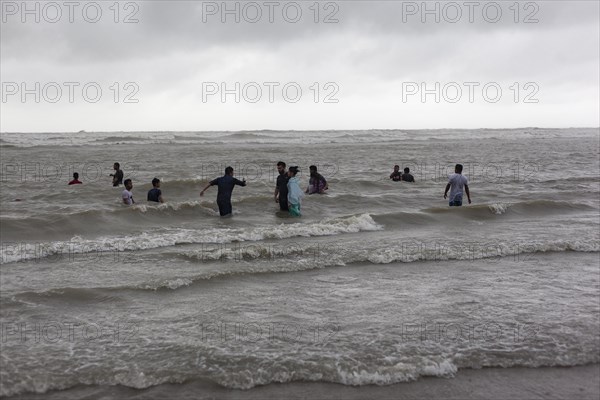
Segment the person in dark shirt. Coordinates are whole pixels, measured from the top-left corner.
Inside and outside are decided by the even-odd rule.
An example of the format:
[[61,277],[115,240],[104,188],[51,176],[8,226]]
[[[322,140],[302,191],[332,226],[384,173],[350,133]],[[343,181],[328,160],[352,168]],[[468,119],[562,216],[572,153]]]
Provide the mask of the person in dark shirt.
[[112,182],[114,187],[121,185],[123,182],[124,173],[123,172],[120,168],[120,164],[118,163],[114,163],[113,167],[116,172],[114,173],[116,174],[110,174],[111,177],[113,177]]
[[396,165],[395,164],[393,173],[390,175],[390,179],[391,179],[396,182],[397,181],[401,181],[402,177],[401,173],[399,171],[400,168],[399,165]]
[[405,169],[404,167],[404,174],[402,174],[402,181],[411,182],[415,182],[413,175],[409,174],[410,170],[407,166]]
[[279,175],[276,181],[276,186],[275,190],[274,195],[275,202],[279,202],[280,210],[283,211],[288,211],[288,190],[287,185],[289,178],[286,169],[286,164],[280,160],[277,164],[277,168]]
[[317,168],[314,164],[309,167],[310,172],[309,185],[306,190],[306,193],[311,194],[317,193],[320,194],[324,194],[326,189],[328,191],[328,185],[326,179],[322,175],[317,172]]
[[158,202],[160,203],[164,203],[162,196],[162,193],[160,189],[160,181],[158,178],[154,178],[152,181],[153,188],[152,189],[148,191],[147,197],[147,201]]
[[217,202],[221,216],[227,216],[232,214],[231,196],[235,185],[246,186],[245,180],[241,181],[233,177],[234,169],[229,165],[225,170],[225,174],[223,177],[217,178],[209,182],[204,189],[200,192],[200,196],[203,196],[205,191],[211,186],[216,185],[218,186]]
[[76,171],[75,173],[74,171],[73,176],[74,179],[69,182],[68,185],[81,184],[82,184],[82,182],[78,180],[79,176],[79,175]]

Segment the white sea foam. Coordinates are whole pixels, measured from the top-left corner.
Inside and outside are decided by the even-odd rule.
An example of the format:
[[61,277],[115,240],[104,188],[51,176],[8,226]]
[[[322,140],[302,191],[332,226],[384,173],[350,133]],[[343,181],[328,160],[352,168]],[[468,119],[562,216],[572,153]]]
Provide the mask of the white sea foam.
[[20,243],[13,246],[7,245],[0,250],[2,264],[31,259],[37,259],[57,255],[64,256],[81,253],[116,252],[153,249],[181,244],[204,243],[225,243],[249,241],[258,241],[266,239],[283,239],[295,237],[306,237],[335,235],[365,231],[376,231],[384,228],[375,222],[369,214],[362,214],[346,217],[334,218],[312,223],[283,224],[274,226],[260,226],[248,229],[222,228],[211,228],[203,230],[181,229],[168,229],[157,232],[146,232],[139,234],[122,237],[112,236],[90,240],[79,237],[74,237],[69,241],[60,241],[34,244]]
[[505,203],[495,203],[489,205],[489,209],[495,214],[498,215],[505,214],[508,209],[509,209],[510,205],[511,204]]
[[356,259],[366,258],[369,262],[377,264],[385,264],[395,262],[431,261],[452,260],[490,259],[498,257],[517,257],[523,254],[533,254],[539,252],[558,252],[569,251],[592,252],[600,251],[600,244],[596,239],[589,237],[546,241],[508,242],[484,242],[477,244],[472,243],[448,242],[444,244],[435,243],[407,243],[403,245],[394,247],[362,252]]
[[216,277],[241,274],[280,273],[294,272],[359,263],[387,264],[396,262],[405,263],[421,261],[467,260],[469,261],[487,259],[491,262],[500,262],[501,258],[507,258],[511,261],[536,265],[539,261],[535,253],[569,251],[592,252],[600,251],[600,245],[593,239],[582,240],[538,242],[525,245],[519,242],[495,244],[486,244],[479,246],[448,243],[445,247],[430,246],[376,247],[370,242],[362,245],[352,244],[345,248],[340,247],[336,244],[306,244],[298,243],[287,246],[274,246],[258,243],[245,246],[206,248],[199,250],[185,251],[181,254],[193,261],[204,262],[226,260],[232,262],[213,268],[206,268],[192,276],[151,281],[133,285],[131,288],[156,290],[165,288],[172,289],[190,285],[195,281],[212,279]]

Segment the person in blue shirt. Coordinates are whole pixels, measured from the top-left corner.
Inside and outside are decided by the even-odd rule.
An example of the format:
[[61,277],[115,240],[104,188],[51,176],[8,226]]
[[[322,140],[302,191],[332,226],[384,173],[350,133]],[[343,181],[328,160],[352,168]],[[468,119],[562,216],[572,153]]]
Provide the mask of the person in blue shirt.
[[218,187],[217,202],[221,216],[227,216],[232,214],[231,196],[235,185],[246,186],[245,179],[241,181],[233,177],[234,171],[232,167],[228,166],[225,170],[225,174],[223,177],[217,178],[209,182],[204,189],[200,192],[200,196],[203,196],[205,191],[211,186],[217,185]]
[[160,181],[158,178],[154,178],[152,181],[153,188],[152,189],[148,191],[147,197],[147,201],[155,202],[164,203],[164,201],[162,197],[162,193],[160,189]]

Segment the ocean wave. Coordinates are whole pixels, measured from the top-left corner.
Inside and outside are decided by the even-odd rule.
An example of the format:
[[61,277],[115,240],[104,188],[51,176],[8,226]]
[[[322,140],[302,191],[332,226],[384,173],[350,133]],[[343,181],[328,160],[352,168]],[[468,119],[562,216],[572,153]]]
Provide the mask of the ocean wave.
[[2,231],[5,238],[12,235],[31,237],[32,232],[41,233],[46,237],[60,234],[69,235],[76,231],[83,235],[87,232],[94,233],[110,230],[110,224],[119,225],[128,220],[132,226],[156,225],[156,219],[168,219],[171,223],[175,217],[187,221],[190,217],[215,216],[219,215],[213,201],[182,201],[184,202],[148,203],[137,203],[130,207],[124,207],[120,204],[110,205],[103,208],[98,207],[72,212],[67,208],[59,214],[47,213],[35,216],[17,217],[9,215],[3,215],[0,219],[2,226]]
[[[138,217],[167,217],[171,219],[179,216],[187,220],[191,215],[200,216],[204,215],[213,216],[218,215],[216,204],[213,197],[207,195],[201,200],[171,201],[160,203],[141,201],[130,207],[126,207],[112,199],[113,203],[97,206],[90,206],[86,209],[74,211],[72,207],[63,206],[58,214],[55,210],[51,213],[47,212],[34,216],[3,215],[0,219],[6,232],[16,231],[23,229],[35,230],[40,227],[52,224],[54,229],[60,232],[63,225],[65,233],[73,232],[73,226],[87,227],[92,223],[101,223],[115,219],[119,220],[128,219],[132,222],[140,221]],[[273,205],[273,194],[254,194],[246,195],[240,192],[232,197],[232,204],[238,206],[248,205],[252,206],[261,204],[268,205]],[[65,191],[62,196],[70,198],[73,193]],[[47,200],[53,197],[40,195],[39,198]],[[360,200],[360,197],[350,195],[351,199]],[[184,187],[188,184],[180,181],[180,186]]]
[[[331,350],[327,348],[309,346],[295,350],[271,349],[259,355],[237,353],[225,349],[203,346],[194,348],[172,345],[167,350],[151,348],[146,350],[156,361],[154,366],[134,364],[140,358],[119,360],[118,368],[99,364],[96,368],[77,368],[72,374],[59,374],[53,379],[36,380],[40,367],[34,367],[32,372],[23,376],[9,376],[1,382],[0,395],[7,396],[34,392],[43,393],[53,390],[63,390],[80,385],[90,385],[123,386],[140,390],[164,384],[177,384],[199,380],[211,382],[230,389],[247,390],[255,387],[276,383],[307,382],[326,382],[358,387],[369,385],[384,386],[414,381],[422,377],[434,377],[451,378],[468,368],[567,367],[597,363],[599,359],[597,354],[580,354],[570,346],[548,354],[536,348],[526,353],[517,349],[510,351],[487,352],[480,349],[437,349],[437,354],[428,354],[422,351],[406,348],[400,344],[388,349],[388,354],[376,349],[355,344],[352,349],[344,348]],[[70,365],[84,362],[80,360],[69,360]],[[194,362],[190,358],[189,353],[196,356]],[[173,353],[188,355],[174,357]],[[89,354],[84,361],[89,363]]]
[[497,203],[471,205],[460,207],[434,207],[421,210],[429,214],[451,214],[468,217],[488,217],[491,215],[504,215],[512,212],[518,214],[551,214],[562,213],[566,211],[592,211],[595,207],[582,203],[565,201],[543,200]]
[[182,278],[171,278],[142,283],[127,287],[127,289],[141,289],[145,290],[174,289],[200,281],[212,279],[218,277],[265,273],[285,273],[324,268],[368,263],[372,264],[409,263],[426,261],[487,260],[492,263],[504,260],[534,264],[539,263],[534,254],[553,252],[600,252],[600,245],[597,240],[590,239],[503,243],[494,242],[474,244],[468,243],[427,244],[409,241],[394,247],[366,248],[358,249],[356,245],[349,248],[339,247],[335,244],[313,245],[305,246],[294,244],[287,247],[255,244],[238,248],[218,248],[184,252],[178,255],[189,260],[203,263],[215,261],[235,261],[232,266],[203,271],[202,273]]
[[[95,142],[108,143],[112,143],[116,144],[126,142],[126,143],[133,142],[143,142],[148,139],[141,135],[136,136],[109,136],[95,140]],[[154,135],[152,138],[154,140],[169,140],[171,141],[175,139],[175,135],[162,135],[158,137]]]
[[416,211],[400,211],[373,215],[374,220],[391,228],[396,228],[411,225],[416,226],[441,224],[448,218],[484,221],[500,218],[509,218],[533,215],[542,217],[560,215],[570,212],[584,212],[595,211],[595,208],[587,204],[574,202],[543,200],[512,202],[467,205],[460,207],[451,207],[447,206],[426,208]]
[[545,241],[515,242],[504,242],[494,241],[478,243],[454,243],[448,242],[444,244],[434,243],[430,244],[414,241],[407,241],[403,245],[393,248],[386,248],[370,254],[362,254],[367,261],[377,264],[385,264],[396,262],[436,261],[459,260],[469,260],[492,259],[497,262],[506,257],[521,261],[536,262],[535,257],[524,257],[524,255],[537,253],[574,251],[579,252],[600,252],[600,245],[598,239],[590,238]]
[[[600,177],[596,176],[581,176],[579,177],[569,177],[568,180],[569,185],[571,186],[575,183],[585,183],[589,182],[600,183]],[[565,179],[541,179],[536,181],[538,183],[559,184],[565,186]]]
[[371,243],[358,243],[352,242],[343,248],[335,242],[327,243],[310,243],[302,242],[283,244],[252,243],[245,245],[233,243],[228,246],[208,245],[196,250],[169,250],[153,258],[154,260],[179,258],[187,262],[203,264],[203,267],[193,274],[167,276],[155,279],[123,283],[119,282],[112,286],[81,288],[54,288],[36,292],[20,292],[17,296],[22,299],[42,293],[46,296],[68,298],[79,300],[99,295],[83,292],[135,290],[174,290],[212,279],[251,274],[280,273],[289,273],[334,267],[353,265],[429,262],[468,261],[485,260],[489,263],[523,263],[529,265],[539,265],[542,261],[535,255],[541,253],[580,252],[600,252],[600,243],[592,237],[581,239],[553,240],[524,242],[498,242],[476,243],[448,242],[443,245],[408,240],[398,245],[381,244],[377,247]]
[[191,211],[203,213],[209,215],[220,215],[212,208],[213,202],[201,201],[185,201],[183,202],[168,202],[160,204],[158,203],[136,204],[129,208],[122,208],[117,211],[121,213],[126,212],[138,212],[144,214],[153,214],[160,215],[162,214],[173,215],[173,212],[186,211]]
[[89,240],[74,236],[70,241],[63,241],[29,244],[25,243],[21,244],[19,249],[15,249],[10,246],[5,246],[0,250],[1,264],[39,258],[41,254],[48,257],[58,254],[75,254],[87,252],[100,252],[144,250],[183,244],[204,243],[225,243],[299,237],[325,236],[366,231],[383,230],[382,226],[374,221],[368,213],[344,217],[332,218],[317,222],[307,223],[282,224],[273,226],[262,226],[251,228],[211,228],[203,230],[181,229],[158,229],[154,232],[118,237],[112,236]]
[[505,214],[508,209],[511,205],[504,203],[496,203],[488,205],[488,207],[494,214],[499,215]]
[[[59,234],[68,235],[73,231],[85,233],[87,227],[106,226],[107,221],[127,221],[134,226],[154,225],[157,219],[168,219],[170,225],[175,221],[188,221],[190,217],[218,216],[214,200],[207,200],[174,201],[161,204],[155,203],[138,203],[131,207],[118,206],[83,210],[74,212],[63,212],[59,214],[19,217],[7,215],[0,218],[2,225],[2,231],[8,238],[12,234],[28,236],[32,231],[55,235]],[[413,211],[399,211],[387,213],[373,214],[374,220],[393,229],[399,226],[442,223],[447,217],[482,220],[519,216],[548,216],[563,215],[568,212],[587,212],[596,210],[591,205],[576,202],[545,200],[533,200],[535,201],[505,202],[471,205],[460,207],[434,207]],[[359,206],[365,202],[365,196],[349,193],[332,196],[312,196],[306,201],[315,201],[323,205],[345,203]],[[234,196],[232,202],[236,207],[272,204],[272,196],[268,194]],[[367,198],[372,204],[385,206],[387,200],[383,197]]]
[[[351,357],[337,356],[328,354],[320,357],[319,363],[301,357],[296,361],[284,356],[277,357],[268,364],[257,363],[258,367],[255,371],[245,370],[231,372],[230,364],[220,370],[211,365],[210,357],[199,356],[199,364],[207,369],[209,379],[226,388],[246,390],[258,386],[275,383],[304,382],[327,382],[353,386],[377,385],[382,386],[413,381],[420,377],[431,376],[450,378],[456,374],[458,368],[451,358],[446,358],[442,356],[432,356],[422,357],[411,362],[403,357],[399,357],[395,355],[381,356],[380,363],[376,365],[363,359]],[[395,359],[398,363],[390,363],[389,359]],[[224,364],[222,360],[217,365]]]
[[550,138],[597,138],[598,128],[572,128],[570,129],[539,129],[534,132],[529,129],[497,129],[491,130],[479,129],[471,130],[449,129],[425,130],[381,130],[299,131],[271,131],[267,130],[257,131],[191,131],[187,132],[171,131],[121,132],[83,132],[43,133],[11,132],[3,133],[4,144],[14,145],[20,147],[51,146],[105,146],[112,143],[145,144],[165,143],[186,144],[264,144],[277,143],[284,144],[295,143],[299,144],[318,143],[389,143],[408,140],[413,141],[436,141],[484,139],[489,140],[516,140],[520,139],[535,140]]
[[[230,355],[224,360],[218,360],[213,351],[210,355],[199,354],[198,364],[207,373],[206,377],[222,386],[233,389],[250,389],[257,386],[275,383],[285,383],[297,381],[312,382],[329,382],[352,386],[378,385],[383,386],[412,381],[428,376],[450,378],[464,368],[499,367],[503,368],[518,367],[570,366],[583,365],[596,362],[600,359],[597,354],[588,355],[580,354],[576,357],[563,357],[559,354],[552,353],[534,356],[530,353],[518,350],[491,354],[473,349],[435,349],[437,354],[406,354],[415,351],[398,344],[386,354],[377,351],[371,361],[362,354],[346,355],[322,353],[317,362],[303,357],[298,354],[292,354],[294,361],[290,356],[270,357],[270,363],[256,362],[257,368],[253,370],[234,368],[235,363],[240,356]],[[577,353],[574,349],[564,349],[558,353],[570,352]]]

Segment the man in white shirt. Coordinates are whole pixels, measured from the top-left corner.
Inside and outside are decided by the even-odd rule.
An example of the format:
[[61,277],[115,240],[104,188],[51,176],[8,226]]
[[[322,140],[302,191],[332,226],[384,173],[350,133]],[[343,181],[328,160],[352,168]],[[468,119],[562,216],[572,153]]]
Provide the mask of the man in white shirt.
[[468,181],[466,177],[462,175],[463,166],[460,164],[456,164],[455,168],[455,172],[449,176],[449,181],[445,189],[444,195],[444,199],[448,198],[447,197],[448,190],[450,190],[449,206],[462,206],[463,186],[468,199],[468,203],[471,204],[470,191],[469,193]]
[[126,179],[124,182],[125,190],[123,190],[122,195],[122,200],[125,205],[131,205],[135,203],[133,199],[133,196],[131,190],[133,186],[131,179]]

